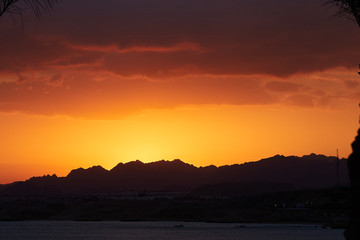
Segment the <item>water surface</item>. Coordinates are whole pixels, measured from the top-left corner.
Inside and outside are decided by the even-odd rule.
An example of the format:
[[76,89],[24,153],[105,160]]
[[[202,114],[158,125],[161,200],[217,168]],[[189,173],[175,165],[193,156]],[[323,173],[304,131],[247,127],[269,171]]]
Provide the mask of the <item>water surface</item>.
[[[3,240],[70,240],[123,240],[167,240],[171,239],[178,240],[278,240],[344,240],[343,234],[343,230],[337,229],[324,229],[319,226],[314,225],[284,224],[246,224],[224,223],[200,223],[156,222],[119,222],[113,221],[109,222],[105,221],[93,222],[69,221],[22,221],[18,222],[0,222],[0,239]],[[183,224],[183,227],[174,227],[178,224]]]

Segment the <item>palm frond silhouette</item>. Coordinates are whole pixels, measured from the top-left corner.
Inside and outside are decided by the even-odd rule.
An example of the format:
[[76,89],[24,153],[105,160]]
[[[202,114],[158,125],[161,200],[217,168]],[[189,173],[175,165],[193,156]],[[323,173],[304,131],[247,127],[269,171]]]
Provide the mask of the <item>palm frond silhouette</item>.
[[328,0],[326,3],[326,4],[333,5],[337,7],[338,7],[338,12],[335,14],[340,17],[345,17],[352,20],[355,20],[358,24],[360,27],[360,0]]
[[0,17],[5,15],[7,14],[12,16],[14,15],[18,15],[22,18],[23,11],[26,10],[31,10],[38,18],[42,13],[43,11],[47,11],[52,9],[54,5],[60,1],[61,0],[0,0]]

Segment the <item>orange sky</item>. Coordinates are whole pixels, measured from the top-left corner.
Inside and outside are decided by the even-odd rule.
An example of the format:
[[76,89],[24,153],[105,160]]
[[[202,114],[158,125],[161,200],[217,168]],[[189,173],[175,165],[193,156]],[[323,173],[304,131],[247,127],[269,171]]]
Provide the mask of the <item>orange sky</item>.
[[145,162],[178,158],[197,166],[231,164],[257,160],[277,154],[290,155],[301,155],[313,153],[335,155],[338,147],[341,157],[347,157],[358,126],[360,79],[357,74],[360,55],[360,29],[351,21],[331,18],[334,11],[313,0],[298,1],[294,0],[219,1],[189,0],[160,1],[144,0],[123,1],[107,0],[101,7],[94,1],[63,2],[38,20],[30,15],[25,17],[24,32],[19,23],[6,16],[0,19],[0,131],[2,138],[0,149],[0,183],[6,183],[48,173],[64,176],[73,168],[101,165],[109,170],[119,162],[126,162],[138,159]]

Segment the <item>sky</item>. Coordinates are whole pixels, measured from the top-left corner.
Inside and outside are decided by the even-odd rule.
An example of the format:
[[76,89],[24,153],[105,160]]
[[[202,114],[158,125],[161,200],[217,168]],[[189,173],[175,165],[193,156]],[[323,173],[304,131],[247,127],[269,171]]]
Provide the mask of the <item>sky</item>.
[[197,166],[238,164],[270,157],[277,154],[302,156],[312,153],[334,156],[338,148],[340,157],[347,157],[351,152],[350,144],[354,139],[359,124],[360,78],[358,74],[360,59],[360,28],[352,20],[334,17],[337,8],[325,6],[323,0],[220,0],[85,0],[62,0],[54,9],[37,18],[29,11],[24,12],[23,27],[18,17],[4,16],[0,18],[0,166],[0,183],[6,183],[46,174],[65,176],[74,168],[100,165],[109,170],[118,163],[139,160],[145,162],[178,159]]

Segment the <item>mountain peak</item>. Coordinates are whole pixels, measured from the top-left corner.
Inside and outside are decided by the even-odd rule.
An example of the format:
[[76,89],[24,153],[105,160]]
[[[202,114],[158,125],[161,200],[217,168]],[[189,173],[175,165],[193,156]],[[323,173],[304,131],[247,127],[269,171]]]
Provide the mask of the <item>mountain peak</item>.
[[67,176],[69,178],[77,177],[87,175],[92,175],[97,176],[104,175],[109,171],[105,169],[101,166],[99,165],[97,166],[93,166],[87,169],[81,168],[75,169],[70,172]]
[[[82,168],[75,169],[70,172],[67,177],[57,178],[56,175],[33,178],[29,181],[11,185],[3,186],[2,192],[15,186],[24,186],[15,191],[21,192],[29,186],[45,186],[54,187],[64,192],[77,193],[87,192],[102,193],[110,193],[126,191],[150,190],[163,191],[185,191],[190,190],[205,184],[216,184],[226,182],[272,182],[289,184],[297,188],[311,188],[330,187],[336,185],[336,157],[327,157],[323,155],[310,154],[302,157],[277,155],[272,157],[255,162],[222,166],[218,167],[212,165],[205,167],[196,167],[177,159],[170,161],[164,160],[148,163],[144,163],[138,160],[125,163],[119,163],[114,168],[109,171],[100,166],[94,166],[86,169]],[[348,179],[347,164],[346,160],[342,159],[339,161],[340,179],[340,184],[344,185],[348,184]]]
[[192,165],[184,162],[179,159],[175,159],[171,161],[162,159],[164,160],[162,160],[146,163],[141,162],[143,161],[138,160],[132,161],[125,163],[119,162],[115,167],[110,170],[110,172],[115,172],[125,168],[145,167],[150,166],[178,166],[176,167],[182,166],[186,166],[195,167]]
[[134,160],[136,161],[131,161],[124,164],[129,166],[131,165],[132,166],[137,166],[144,165],[144,163],[143,162],[139,160]]

